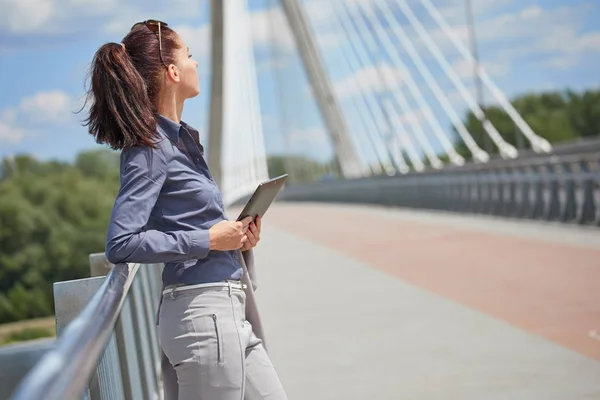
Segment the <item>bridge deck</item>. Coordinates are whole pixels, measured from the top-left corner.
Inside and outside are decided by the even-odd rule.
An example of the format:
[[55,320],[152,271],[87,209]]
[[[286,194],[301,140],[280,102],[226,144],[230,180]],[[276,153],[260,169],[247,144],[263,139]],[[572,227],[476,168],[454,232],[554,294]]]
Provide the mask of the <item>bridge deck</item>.
[[257,249],[259,298],[267,331],[270,352],[291,398],[304,399],[591,399],[600,397],[600,233],[590,229],[361,206],[278,203],[264,218],[262,245]]

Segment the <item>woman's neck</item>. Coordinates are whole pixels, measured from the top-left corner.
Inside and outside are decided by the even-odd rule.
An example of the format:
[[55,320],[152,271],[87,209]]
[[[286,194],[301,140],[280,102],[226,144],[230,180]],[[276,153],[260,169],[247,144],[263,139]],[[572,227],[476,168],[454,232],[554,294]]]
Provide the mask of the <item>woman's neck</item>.
[[157,110],[159,114],[175,122],[180,123],[183,109],[183,102],[177,101],[176,95],[172,95],[168,96],[159,96],[159,102],[157,106]]

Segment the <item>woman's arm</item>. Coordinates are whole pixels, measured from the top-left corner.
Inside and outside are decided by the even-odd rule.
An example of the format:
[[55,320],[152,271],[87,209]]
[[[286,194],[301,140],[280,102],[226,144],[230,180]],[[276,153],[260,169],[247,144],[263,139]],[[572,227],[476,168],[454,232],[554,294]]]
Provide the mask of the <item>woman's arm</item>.
[[156,263],[165,262],[181,261],[193,258],[198,259],[206,257],[210,249],[209,230],[179,231],[163,232],[155,230],[144,230],[166,178],[167,168],[164,154],[161,148],[136,147],[122,151],[121,158],[121,186],[114,205],[108,229],[106,241],[106,255],[109,261],[114,264],[128,262]]

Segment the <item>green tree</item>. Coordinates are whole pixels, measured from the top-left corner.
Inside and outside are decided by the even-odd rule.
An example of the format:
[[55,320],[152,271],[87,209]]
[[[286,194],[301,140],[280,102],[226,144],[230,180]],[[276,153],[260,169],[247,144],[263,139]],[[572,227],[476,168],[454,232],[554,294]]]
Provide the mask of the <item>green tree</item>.
[[106,227],[118,187],[118,157],[105,150],[82,153],[78,156],[75,165],[56,162],[40,162],[32,157],[23,155],[3,160],[0,178],[0,286],[0,323],[50,315],[53,311],[52,283],[58,281],[89,277],[88,254],[103,250]]
[[290,175],[289,180],[290,183],[306,182],[316,181],[329,173],[335,173],[334,161],[323,163],[313,160],[303,156],[296,156],[274,155],[268,157],[267,161],[269,176],[274,177],[287,173]]
[[103,149],[91,150],[83,152],[77,155],[75,162],[75,167],[79,169],[85,176],[99,179],[105,181],[113,182],[119,179],[119,153],[117,152]]
[[588,137],[595,136],[600,134],[600,90],[588,90],[581,94],[569,91],[565,94],[568,100],[568,113],[570,122],[576,132],[583,137]]
[[[527,94],[516,97],[512,102],[513,106],[536,133],[552,143],[568,141],[581,137],[600,135],[600,90],[588,90],[580,94],[570,91]],[[527,142],[506,112],[498,106],[483,107],[487,117],[506,141],[518,148],[527,146]],[[465,119],[466,127],[480,147],[485,149],[485,131],[482,125],[472,112],[468,112]],[[457,152],[469,159],[471,155],[466,146],[455,132]],[[498,153],[498,149],[493,145],[492,154]]]

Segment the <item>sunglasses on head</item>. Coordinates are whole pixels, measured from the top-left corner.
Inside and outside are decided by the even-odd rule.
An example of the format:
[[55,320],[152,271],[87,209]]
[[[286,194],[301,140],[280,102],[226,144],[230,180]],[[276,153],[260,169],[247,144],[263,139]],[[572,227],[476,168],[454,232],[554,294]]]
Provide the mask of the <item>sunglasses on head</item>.
[[169,27],[167,23],[157,20],[150,19],[145,21],[139,22],[134,24],[131,29],[132,30],[138,26],[143,25],[147,27],[148,29],[152,30],[152,27],[157,27],[158,38],[159,42],[159,53],[161,61],[164,66],[168,68],[166,63],[164,62],[162,54],[162,47],[161,26]]

